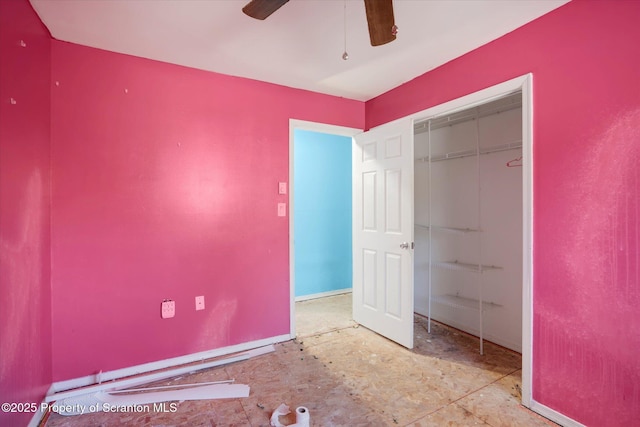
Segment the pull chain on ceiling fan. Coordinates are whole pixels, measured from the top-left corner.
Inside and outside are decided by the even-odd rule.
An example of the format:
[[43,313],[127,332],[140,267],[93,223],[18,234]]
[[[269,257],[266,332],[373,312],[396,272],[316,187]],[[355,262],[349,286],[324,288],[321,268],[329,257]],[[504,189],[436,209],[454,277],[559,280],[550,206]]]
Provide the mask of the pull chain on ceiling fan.
[[[376,46],[383,45],[396,39],[397,27],[394,20],[393,5],[393,0],[364,0],[371,45]],[[290,0],[252,0],[241,9],[246,15],[259,20],[264,20]]]
[[343,60],[348,60],[349,56],[347,50],[347,28],[346,11],[347,5],[346,0],[344,0],[344,47],[344,51],[342,57]]

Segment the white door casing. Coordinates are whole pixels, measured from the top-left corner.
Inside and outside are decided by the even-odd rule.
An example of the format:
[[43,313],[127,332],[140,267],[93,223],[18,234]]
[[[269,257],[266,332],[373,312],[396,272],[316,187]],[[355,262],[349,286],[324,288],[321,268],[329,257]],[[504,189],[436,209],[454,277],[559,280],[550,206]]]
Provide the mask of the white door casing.
[[413,348],[413,326],[414,306],[413,283],[413,127],[411,118],[383,125],[354,137],[353,150],[353,317],[356,322],[408,348]]

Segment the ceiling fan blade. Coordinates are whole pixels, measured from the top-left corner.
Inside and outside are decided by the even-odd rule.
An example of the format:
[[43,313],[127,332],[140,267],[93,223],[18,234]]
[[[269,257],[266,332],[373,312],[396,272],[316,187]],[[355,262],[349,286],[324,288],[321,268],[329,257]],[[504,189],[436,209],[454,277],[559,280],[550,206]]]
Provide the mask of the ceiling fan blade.
[[264,20],[286,3],[290,0],[251,0],[248,4],[243,7],[242,11],[247,15],[255,19]]
[[396,39],[396,32],[392,0],[364,0],[368,25],[371,44],[373,46],[379,46],[390,42]]

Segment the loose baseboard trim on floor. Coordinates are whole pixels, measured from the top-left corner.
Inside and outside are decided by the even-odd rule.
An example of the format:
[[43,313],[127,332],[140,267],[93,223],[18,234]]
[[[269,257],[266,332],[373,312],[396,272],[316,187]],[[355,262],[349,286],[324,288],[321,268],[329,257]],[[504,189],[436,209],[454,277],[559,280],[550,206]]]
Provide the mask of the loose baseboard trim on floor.
[[586,426],[540,403],[535,401],[532,398],[529,409],[539,414],[548,419],[565,427],[586,427]]
[[299,302],[314,299],[344,294],[352,292],[352,288],[345,288],[343,289],[335,290],[313,294],[297,297],[295,297],[295,302]]
[[[134,366],[101,373],[99,378],[102,382],[115,380],[130,376],[142,374],[161,369],[165,369],[231,354],[290,340],[290,335],[286,334],[249,342],[201,352]],[[89,375],[87,376],[53,383],[48,395],[81,387],[97,384],[98,380],[97,375]]]

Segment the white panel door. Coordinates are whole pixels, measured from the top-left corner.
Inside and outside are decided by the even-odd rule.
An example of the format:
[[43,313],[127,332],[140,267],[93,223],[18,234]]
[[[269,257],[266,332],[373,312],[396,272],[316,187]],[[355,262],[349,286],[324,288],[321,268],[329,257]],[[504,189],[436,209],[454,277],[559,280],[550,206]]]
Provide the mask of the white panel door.
[[353,317],[356,322],[408,348],[413,348],[413,317],[414,311],[413,278],[413,132],[411,120],[407,119],[378,127],[355,137],[353,148]]

